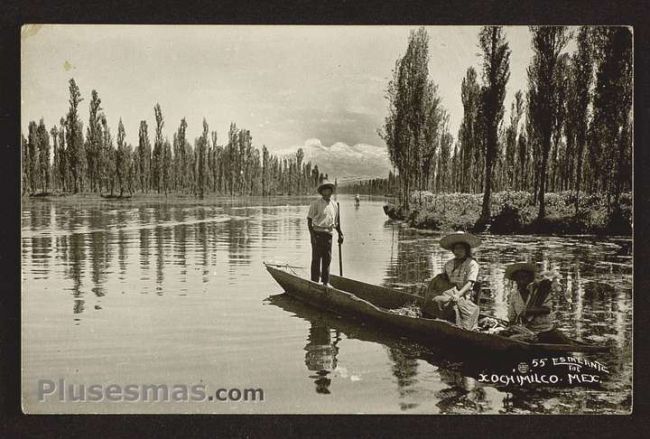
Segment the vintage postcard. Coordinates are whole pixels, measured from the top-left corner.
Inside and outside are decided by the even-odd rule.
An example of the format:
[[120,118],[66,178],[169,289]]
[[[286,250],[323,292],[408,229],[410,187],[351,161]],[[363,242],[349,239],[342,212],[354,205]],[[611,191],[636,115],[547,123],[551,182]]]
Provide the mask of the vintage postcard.
[[22,408],[28,414],[142,413],[263,414],[630,414],[633,409],[633,287],[632,216],[634,29],[628,26],[438,26],[50,25],[24,25],[21,30],[21,142]]

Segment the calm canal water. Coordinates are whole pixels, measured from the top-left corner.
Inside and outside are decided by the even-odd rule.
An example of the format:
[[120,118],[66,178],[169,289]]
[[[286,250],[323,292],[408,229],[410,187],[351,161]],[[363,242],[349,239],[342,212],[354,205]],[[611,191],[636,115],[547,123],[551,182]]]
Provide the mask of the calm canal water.
[[[610,372],[602,385],[562,387],[524,385],[517,387],[480,383],[475,375],[466,372],[462,363],[400,337],[307,307],[286,296],[266,271],[261,261],[280,261],[307,268],[311,249],[305,219],[309,197],[231,202],[151,201],[25,200],[22,209],[22,314],[23,396],[25,409],[32,412],[366,413],[626,413],[631,409],[632,363],[632,255],[630,238],[487,236],[477,254],[483,283],[491,299],[481,306],[501,317],[506,317],[506,299],[511,286],[503,281],[504,266],[527,257],[560,271],[565,291],[554,297],[559,327],[575,338],[614,346],[611,353],[586,355],[606,365]],[[345,276],[408,291],[439,271],[451,254],[437,247],[438,234],[424,234],[386,220],[380,200],[365,200],[356,208],[351,197],[340,196],[344,233],[343,260]],[[209,388],[263,388],[264,402],[138,403],[63,403],[37,400],[37,383],[40,378],[77,384],[204,384]],[[334,247],[332,271],[338,274],[338,250]]]

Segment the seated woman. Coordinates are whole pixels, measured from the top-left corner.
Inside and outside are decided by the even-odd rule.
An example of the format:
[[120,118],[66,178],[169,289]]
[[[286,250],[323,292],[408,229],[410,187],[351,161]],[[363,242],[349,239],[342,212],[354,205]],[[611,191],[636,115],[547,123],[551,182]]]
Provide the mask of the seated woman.
[[473,329],[478,319],[479,308],[467,299],[478,277],[479,265],[472,256],[472,249],[481,245],[481,239],[469,233],[457,232],[443,237],[440,241],[440,246],[453,252],[454,258],[448,261],[444,267],[444,272],[435,277],[430,283],[425,294],[425,303],[423,307],[423,312],[431,317],[454,321],[467,329]]
[[510,295],[508,303],[508,321],[514,325],[521,324],[536,335],[537,342],[558,343],[565,343],[570,342],[563,334],[554,328],[554,317],[551,293],[553,289],[553,276],[548,272],[538,273],[536,265],[526,262],[520,262],[507,266],[505,274],[506,278],[516,283],[516,288]]

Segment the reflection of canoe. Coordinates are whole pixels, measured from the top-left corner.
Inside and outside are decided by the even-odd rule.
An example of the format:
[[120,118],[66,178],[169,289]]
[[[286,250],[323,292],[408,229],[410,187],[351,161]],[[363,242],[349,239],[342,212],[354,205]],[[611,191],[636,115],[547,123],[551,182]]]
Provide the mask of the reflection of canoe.
[[330,274],[331,286],[327,287],[286,271],[279,266],[265,264],[268,271],[288,294],[316,307],[362,319],[383,327],[397,331],[404,335],[431,345],[445,345],[465,349],[505,352],[586,352],[605,351],[608,347],[588,345],[576,342],[571,344],[529,343],[497,335],[466,330],[443,320],[411,317],[391,313],[387,310],[397,308],[413,302],[422,303],[422,298],[406,293]]
[[[266,300],[271,304],[277,306],[290,313],[304,320],[309,321],[313,326],[315,322],[340,332],[350,339],[382,344],[390,349],[398,349],[406,353],[413,358],[421,359],[437,367],[459,366],[460,364],[467,365],[466,363],[458,363],[459,357],[451,355],[452,352],[438,350],[431,346],[424,346],[423,344],[411,341],[397,333],[379,325],[369,325],[356,319],[343,317],[338,314],[319,309],[295,298],[288,294],[284,293],[269,296]],[[485,367],[485,360],[480,364]]]
[[396,331],[380,325],[367,324],[356,319],[343,317],[335,313],[321,310],[303,302],[287,294],[270,295],[265,301],[309,322],[312,326],[321,325],[344,334],[347,339],[351,339],[380,344],[392,351],[398,351],[403,356],[411,359],[424,361],[436,367],[440,374],[443,370],[447,376],[454,375],[461,381],[463,376],[478,378],[480,373],[488,370],[492,373],[508,373],[512,367],[512,362],[510,356],[485,355],[473,356],[467,352],[454,352],[448,349],[438,349],[434,346],[426,345],[408,339],[402,336]]

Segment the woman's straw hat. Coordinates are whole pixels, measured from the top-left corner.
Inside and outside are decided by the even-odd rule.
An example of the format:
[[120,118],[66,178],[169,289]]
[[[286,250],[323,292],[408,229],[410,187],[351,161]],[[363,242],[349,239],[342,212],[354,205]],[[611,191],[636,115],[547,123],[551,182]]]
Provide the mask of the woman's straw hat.
[[520,262],[514,263],[506,267],[505,276],[507,279],[512,280],[515,273],[522,270],[528,271],[533,273],[537,273],[537,268],[535,264],[528,262]]
[[466,243],[471,248],[475,248],[481,245],[481,239],[478,237],[472,234],[460,231],[445,235],[440,241],[440,246],[445,249],[452,250],[454,245],[457,243]]

